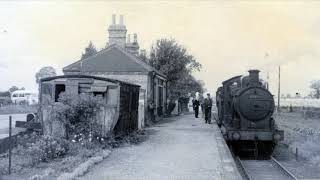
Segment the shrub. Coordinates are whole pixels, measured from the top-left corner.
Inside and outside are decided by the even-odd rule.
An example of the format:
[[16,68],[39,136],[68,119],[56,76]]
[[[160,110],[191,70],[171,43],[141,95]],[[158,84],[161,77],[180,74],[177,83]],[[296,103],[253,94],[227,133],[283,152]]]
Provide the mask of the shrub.
[[92,94],[80,94],[62,93],[59,98],[60,105],[54,106],[53,120],[62,122],[66,130],[66,138],[68,139],[73,138],[71,139],[77,142],[81,142],[80,141],[84,143],[84,140],[93,141],[102,136],[101,131],[102,133],[102,126],[98,122],[96,116],[101,110],[104,105],[102,97],[95,96]]
[[[69,146],[67,141],[63,139],[57,138],[55,138],[51,136],[39,136],[32,134],[34,135],[29,136],[30,140],[25,143],[23,143],[19,144],[14,153],[28,157],[31,159],[31,164],[35,164],[39,162],[47,162],[51,159],[53,159],[64,156],[68,151],[69,150]],[[27,138],[26,137],[22,137],[22,140]]]

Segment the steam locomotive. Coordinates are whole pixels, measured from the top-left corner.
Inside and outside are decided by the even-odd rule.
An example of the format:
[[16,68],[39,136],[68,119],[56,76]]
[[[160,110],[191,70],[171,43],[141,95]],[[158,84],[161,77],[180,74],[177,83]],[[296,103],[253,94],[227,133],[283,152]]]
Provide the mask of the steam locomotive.
[[216,99],[218,115],[217,122],[227,143],[234,153],[240,156],[254,156],[255,158],[266,157],[270,157],[277,142],[283,140],[284,136],[284,132],[282,130],[278,130],[275,121],[272,116],[275,108],[273,96],[259,78],[259,70],[249,70],[249,76],[235,76],[223,82],[221,87],[219,87],[216,93]]

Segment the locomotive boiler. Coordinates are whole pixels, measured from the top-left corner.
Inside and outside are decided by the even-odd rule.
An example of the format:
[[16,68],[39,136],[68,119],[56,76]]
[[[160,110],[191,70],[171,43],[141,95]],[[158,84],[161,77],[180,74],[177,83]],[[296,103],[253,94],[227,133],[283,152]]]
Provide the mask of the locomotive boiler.
[[269,157],[272,153],[275,146],[278,141],[283,140],[284,135],[283,131],[278,130],[274,119],[272,116],[275,108],[273,96],[259,78],[259,70],[250,70],[248,76],[235,76],[223,82],[221,87],[219,87],[216,93],[216,99],[218,114],[217,123],[220,128],[223,135],[228,144],[235,154],[240,155],[252,155],[257,158],[262,157]]

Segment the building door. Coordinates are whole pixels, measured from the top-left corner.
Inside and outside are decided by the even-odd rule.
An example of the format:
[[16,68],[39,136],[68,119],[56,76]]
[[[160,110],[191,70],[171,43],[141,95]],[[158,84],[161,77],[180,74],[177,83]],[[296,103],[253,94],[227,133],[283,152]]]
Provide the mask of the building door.
[[158,86],[158,104],[157,108],[158,106],[157,112],[158,110],[158,116],[162,116],[163,114],[163,88],[162,86]]

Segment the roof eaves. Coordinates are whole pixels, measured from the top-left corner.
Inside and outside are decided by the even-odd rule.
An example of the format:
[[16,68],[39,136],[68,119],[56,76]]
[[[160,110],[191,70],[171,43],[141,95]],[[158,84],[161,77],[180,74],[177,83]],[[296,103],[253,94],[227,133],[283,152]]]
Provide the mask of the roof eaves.
[[140,87],[140,85],[135,84],[119,80],[103,77],[87,75],[78,74],[76,75],[64,75],[48,77],[40,79],[41,84],[42,82],[51,81],[56,79],[65,78],[93,78],[99,80],[110,81],[110,82],[126,84],[131,85],[138,87]]

